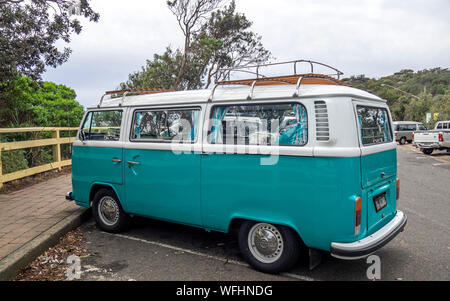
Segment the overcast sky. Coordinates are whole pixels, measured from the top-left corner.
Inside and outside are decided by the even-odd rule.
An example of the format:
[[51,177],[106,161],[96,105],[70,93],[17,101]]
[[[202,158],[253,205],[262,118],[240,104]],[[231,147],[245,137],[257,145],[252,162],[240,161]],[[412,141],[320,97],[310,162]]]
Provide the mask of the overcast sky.
[[[245,14],[249,20],[254,22],[252,29],[263,37],[263,43],[278,61],[305,59],[320,61],[336,67],[344,72],[346,76],[364,74],[370,77],[382,77],[403,69],[419,70],[436,67],[450,68],[450,0],[260,0],[236,0],[238,11]],[[69,86],[77,92],[79,102],[85,106],[97,104],[104,91],[117,88],[120,82],[126,81],[129,74],[143,66],[147,59],[151,59],[154,53],[162,53],[168,45],[179,48],[183,43],[183,36],[174,17],[166,6],[166,0],[91,0],[91,5],[101,16],[98,23],[83,22],[83,32],[78,36],[74,36],[70,45],[74,52],[68,62],[55,69],[49,68],[44,75],[44,79]]]

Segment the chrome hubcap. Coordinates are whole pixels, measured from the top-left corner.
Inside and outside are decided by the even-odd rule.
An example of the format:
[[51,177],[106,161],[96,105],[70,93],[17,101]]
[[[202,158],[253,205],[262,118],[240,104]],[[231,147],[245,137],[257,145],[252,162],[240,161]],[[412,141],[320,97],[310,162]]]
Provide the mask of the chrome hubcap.
[[106,196],[101,199],[99,203],[98,210],[99,216],[103,223],[109,226],[112,226],[116,224],[119,219],[119,209],[118,205],[112,197]]
[[281,257],[283,250],[283,240],[281,234],[275,226],[268,224],[263,223],[259,223],[252,227],[252,229],[250,230],[248,238],[249,248],[253,256],[263,263],[272,263],[277,261]]

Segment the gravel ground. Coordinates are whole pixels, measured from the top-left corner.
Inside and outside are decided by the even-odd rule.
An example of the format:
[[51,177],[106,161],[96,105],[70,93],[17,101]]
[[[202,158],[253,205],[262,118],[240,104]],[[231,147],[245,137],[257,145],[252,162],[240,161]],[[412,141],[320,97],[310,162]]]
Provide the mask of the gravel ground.
[[75,255],[81,258],[85,258],[89,256],[88,251],[81,246],[84,240],[83,233],[78,229],[70,232],[61,238],[59,243],[45,252],[29,265],[20,271],[14,280],[17,281],[67,281],[66,272],[68,267],[67,258],[72,255]]

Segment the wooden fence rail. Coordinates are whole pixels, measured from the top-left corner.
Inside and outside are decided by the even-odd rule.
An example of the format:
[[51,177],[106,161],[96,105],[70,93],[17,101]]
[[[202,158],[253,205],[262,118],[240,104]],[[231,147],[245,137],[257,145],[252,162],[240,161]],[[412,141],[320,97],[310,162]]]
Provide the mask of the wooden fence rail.
[[[5,134],[40,132],[51,132],[53,138],[36,140],[28,140],[24,141],[0,143],[0,187],[1,189],[4,183],[8,182],[55,169],[61,170],[62,167],[71,165],[71,160],[66,160],[62,161],[61,156],[61,145],[74,143],[76,137],[61,138],[59,133],[66,131],[77,131],[79,128],[71,128],[46,127],[42,128],[0,128],[0,135]],[[2,151],[7,151],[24,149],[38,147],[42,147],[44,146],[53,146],[53,162],[49,164],[39,166],[26,169],[11,173],[5,174],[2,173],[2,162],[1,157]]]

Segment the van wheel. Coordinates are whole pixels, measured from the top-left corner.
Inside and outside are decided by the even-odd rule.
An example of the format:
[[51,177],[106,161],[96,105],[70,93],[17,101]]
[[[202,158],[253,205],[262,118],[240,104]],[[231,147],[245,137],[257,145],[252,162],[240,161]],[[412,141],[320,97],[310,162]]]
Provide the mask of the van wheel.
[[422,152],[426,155],[431,155],[433,153],[433,149],[423,149]]
[[260,271],[268,273],[279,273],[288,270],[294,266],[299,259],[301,246],[299,239],[294,231],[287,227],[274,225],[266,223],[261,223],[246,221],[241,224],[239,232],[239,244],[241,252],[251,266]]
[[107,189],[100,189],[95,195],[93,201],[93,215],[99,228],[106,232],[117,233],[122,231],[126,229],[129,225],[130,221],[130,217],[124,212],[116,195],[113,190]]
[[407,140],[406,137],[402,137],[399,142],[402,146],[403,145],[406,144]]

